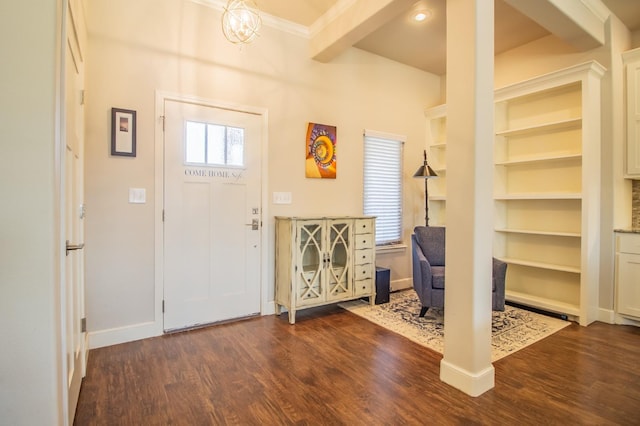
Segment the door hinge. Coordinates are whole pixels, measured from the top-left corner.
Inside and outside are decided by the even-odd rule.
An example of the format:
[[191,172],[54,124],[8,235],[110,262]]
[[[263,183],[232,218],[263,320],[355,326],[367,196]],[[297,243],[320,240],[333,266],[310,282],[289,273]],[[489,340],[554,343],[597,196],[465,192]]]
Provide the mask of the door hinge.
[[162,213],[162,220],[164,223],[165,219],[165,211],[163,208]]
[[84,105],[85,103],[85,90],[83,89],[84,90],[80,90],[80,105]]
[[165,311],[165,302],[166,301],[162,300],[162,313],[166,312]]
[[164,133],[165,130],[165,116],[160,116],[160,118],[162,121],[162,129]]
[[85,317],[83,318],[82,318],[80,322],[81,322],[81,332],[85,332],[87,331],[86,326],[86,317]]

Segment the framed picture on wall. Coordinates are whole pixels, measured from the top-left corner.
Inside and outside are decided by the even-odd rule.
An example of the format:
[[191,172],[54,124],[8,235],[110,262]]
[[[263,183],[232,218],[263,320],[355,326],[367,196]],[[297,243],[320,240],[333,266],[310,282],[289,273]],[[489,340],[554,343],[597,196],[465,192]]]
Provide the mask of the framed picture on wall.
[[116,156],[123,156],[136,157],[136,111],[117,108],[112,108],[111,117],[111,155]]
[[336,153],[337,135],[337,130],[336,126],[319,124],[308,122],[305,144],[306,149],[305,168],[305,176],[308,178],[324,178],[335,179],[337,171]]

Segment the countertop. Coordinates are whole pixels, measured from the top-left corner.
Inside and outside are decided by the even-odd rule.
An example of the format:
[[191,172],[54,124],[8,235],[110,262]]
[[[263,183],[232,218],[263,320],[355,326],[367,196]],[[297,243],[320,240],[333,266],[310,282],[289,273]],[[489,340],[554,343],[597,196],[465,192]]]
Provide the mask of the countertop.
[[624,228],[622,229],[614,229],[614,232],[621,233],[631,233],[640,234],[640,228]]

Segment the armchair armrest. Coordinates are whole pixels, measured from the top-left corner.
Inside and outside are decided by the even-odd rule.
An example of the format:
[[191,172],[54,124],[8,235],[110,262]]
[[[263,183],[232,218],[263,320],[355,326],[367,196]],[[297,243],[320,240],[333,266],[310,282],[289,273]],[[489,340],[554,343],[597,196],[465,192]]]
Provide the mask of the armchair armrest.
[[425,256],[416,240],[415,235],[412,235],[412,252],[413,274],[413,287],[423,301],[423,297],[431,299],[429,290],[431,286],[432,276],[432,272],[431,265]]
[[494,297],[493,310],[504,310],[505,297],[506,285],[505,281],[506,279],[506,275],[507,263],[493,257],[493,282],[495,286]]
[[507,263],[498,259],[494,258],[493,259],[493,276],[496,281],[504,283],[506,275]]

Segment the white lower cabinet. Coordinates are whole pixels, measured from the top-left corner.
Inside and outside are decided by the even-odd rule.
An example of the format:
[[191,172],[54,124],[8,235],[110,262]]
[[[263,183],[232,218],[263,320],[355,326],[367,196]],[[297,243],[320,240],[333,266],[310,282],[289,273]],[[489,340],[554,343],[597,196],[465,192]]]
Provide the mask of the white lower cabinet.
[[374,275],[375,265],[375,217],[300,218],[296,217],[276,217],[276,245],[275,292],[276,314],[280,314],[282,306],[288,310],[290,323],[294,325],[296,310],[368,296],[370,301],[374,305],[375,295]]
[[624,233],[618,233],[616,240],[616,310],[619,315],[629,316],[636,320],[640,320],[640,234]]

